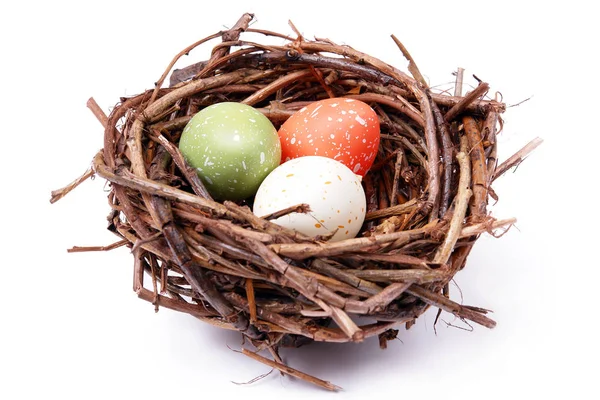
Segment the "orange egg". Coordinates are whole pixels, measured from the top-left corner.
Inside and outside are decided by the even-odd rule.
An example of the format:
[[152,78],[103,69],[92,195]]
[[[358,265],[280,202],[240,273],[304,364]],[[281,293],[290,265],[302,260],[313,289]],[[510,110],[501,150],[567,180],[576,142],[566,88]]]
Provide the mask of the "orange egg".
[[378,116],[372,108],[362,101],[344,98],[333,98],[315,102],[293,114],[279,129],[279,135],[282,147],[282,162],[304,156],[321,156],[331,158],[341,162],[357,175],[364,176],[372,165],[377,153],[380,140],[380,125]]

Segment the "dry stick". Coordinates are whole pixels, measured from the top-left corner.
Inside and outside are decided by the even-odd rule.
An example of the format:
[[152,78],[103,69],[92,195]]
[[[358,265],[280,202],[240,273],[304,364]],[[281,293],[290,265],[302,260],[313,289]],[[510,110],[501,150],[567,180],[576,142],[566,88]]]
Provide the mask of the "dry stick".
[[255,28],[249,28],[245,31],[248,32],[259,33],[264,35],[267,36],[272,36],[286,40],[291,42],[295,39],[287,35],[272,31],[263,29]]
[[465,135],[468,141],[469,148],[468,152],[470,156],[472,174],[471,178],[473,195],[471,199],[471,214],[474,219],[477,220],[486,216],[486,209],[488,192],[487,187],[487,170],[482,138],[474,118],[470,116],[464,116],[462,120],[464,127]]
[[[243,65],[248,65],[248,57],[239,58],[237,57],[254,53],[258,50],[267,50],[270,48],[255,43],[236,41],[232,42],[222,43],[219,49],[225,48],[226,49],[234,45],[248,44],[252,46],[251,48],[244,48],[216,59],[209,63],[210,59],[193,64],[181,69],[174,70],[171,76],[170,83],[170,87],[177,87],[181,86],[182,82],[195,78],[201,78],[209,72],[217,69],[221,66],[235,61],[240,66],[243,62],[247,62]],[[215,88],[210,91],[219,91],[227,88]],[[235,66],[234,68],[230,68],[230,70],[236,70]],[[217,46],[213,49],[213,50],[217,50]]]
[[246,279],[245,284],[246,296],[248,300],[248,305],[250,317],[250,323],[255,324],[257,320],[257,316],[255,296],[254,288],[252,279]]
[[404,56],[409,62],[408,69],[409,71],[415,79],[417,81],[423,85],[423,87],[428,88],[428,85],[410,54],[403,44],[392,34],[391,36],[393,40],[399,48]]
[[508,229],[518,221],[514,218],[508,218],[508,219],[488,221],[483,222],[465,227],[463,228],[458,237],[460,239],[469,237],[480,234],[486,232],[491,232],[496,229],[503,228]]
[[328,287],[336,292],[338,292],[352,296],[365,297],[369,297],[369,293],[366,292],[360,289],[355,288],[345,283],[333,278],[308,270],[299,267],[299,272],[303,275],[308,278],[314,278],[320,283]]
[[462,98],[462,100],[456,104],[449,110],[448,110],[444,116],[444,119],[448,122],[450,122],[462,112],[466,109],[469,104],[485,94],[489,89],[489,84],[482,82],[472,91]]
[[419,124],[419,126],[424,126],[425,122],[422,113],[409,103],[405,99],[398,95],[394,97],[373,93],[363,93],[365,94],[351,95],[346,95],[343,97],[360,100],[364,102],[375,102],[386,105],[395,109],[406,115]]
[[[339,329],[335,328],[319,328],[313,335],[315,341],[323,341],[335,343],[346,343],[351,340]],[[364,337],[367,338],[378,335],[387,330],[404,321],[398,320],[392,321],[384,321],[366,325],[362,325],[361,328],[364,333]]]
[[401,265],[408,265],[412,267],[426,270],[430,269],[426,261],[420,258],[400,253],[362,253],[352,256],[353,257],[360,260],[368,260],[379,261]]
[[471,178],[470,173],[470,165],[469,160],[465,152],[461,150],[456,157],[459,164],[460,170],[458,190],[454,212],[451,219],[449,228],[444,241],[437,251],[433,261],[435,263],[446,264],[453,250],[462,228],[468,205],[469,200],[472,194],[469,186]]
[[[64,187],[51,192],[51,196],[50,203],[54,203],[61,199],[78,186],[86,180],[94,175],[94,170],[90,167],[79,177]],[[90,98],[87,102],[87,106],[92,112],[96,117],[105,129],[108,122],[108,118],[97,103],[94,98]]]
[[168,151],[176,165],[186,178],[195,194],[209,200],[214,200],[200,179],[196,171],[186,163],[183,156],[178,148],[161,134],[156,137],[163,147]]
[[[300,321],[298,321],[294,318],[288,318],[278,313],[270,311],[263,307],[256,307],[257,319],[257,325],[261,326],[264,321],[267,321],[276,326],[281,332],[291,333],[308,337],[313,339],[313,335],[308,328]],[[238,308],[246,312],[250,312],[248,301],[238,294],[234,292],[227,292],[223,294],[227,299]]]
[[190,252],[194,261],[200,266],[206,269],[228,275],[250,279],[261,279],[264,277],[250,269],[244,267],[238,263],[233,262],[203,247],[190,235],[186,231],[183,236],[185,241],[190,247]]
[[378,293],[382,290],[378,285],[366,280],[357,277],[349,273],[345,270],[332,266],[325,261],[319,258],[315,258],[311,264],[311,268],[312,268],[324,274],[370,294],[374,294]]
[[[359,326],[357,326],[347,313],[341,309],[337,307],[331,306],[331,316],[334,321],[355,343],[362,342],[365,338],[365,334]],[[362,306],[359,311],[363,311]]]
[[410,281],[404,282],[392,283],[380,292],[366,300],[364,303],[368,310],[368,314],[383,311],[389,304],[395,300],[407,290],[414,282]]
[[491,181],[497,165],[497,150],[496,127],[499,117],[497,112],[493,109],[488,112],[483,125],[482,136],[489,147],[486,150],[487,176],[486,187],[490,188]]
[[280,240],[291,242],[295,240],[296,241],[315,242],[314,238],[308,236],[300,233],[292,229],[281,226],[274,223],[258,217],[249,210],[245,209],[234,202],[230,201],[226,201],[222,204],[227,208],[229,214],[234,216],[237,219],[249,223],[254,229],[278,236]]
[[53,191],[51,193],[50,203],[54,203],[61,199],[78,186],[86,180],[94,175],[94,171],[92,168],[88,168],[82,175],[64,187]]
[[[347,71],[352,72],[366,79],[372,79],[386,85],[393,81],[393,78],[378,70],[369,66],[366,66],[361,63],[349,63],[342,59],[338,58],[328,57],[320,55],[303,53],[301,54],[294,50],[290,50],[280,55],[276,54],[272,55],[271,58],[284,57],[291,62],[297,61],[302,64],[308,64],[332,69],[342,71]],[[338,46],[327,45],[329,49],[334,48],[338,48]],[[300,45],[304,47],[311,42],[304,42]],[[327,49],[321,49],[327,52]]]
[[287,86],[292,83],[296,83],[299,79],[305,78],[312,75],[311,70],[299,70],[301,71],[292,72],[284,75],[269,84],[260,90],[254,93],[242,101],[241,103],[249,105],[253,105],[260,102],[266,98],[273,93],[277,92],[278,90]]
[[154,292],[144,288],[140,288],[137,292],[138,297],[149,302],[156,302],[157,305],[176,311],[192,315],[199,318],[204,317],[212,317],[216,316],[215,313],[209,311],[197,305],[175,300],[159,294],[156,297]]
[[[203,78],[211,74],[215,75],[217,70],[221,67],[229,63],[230,61],[238,59],[244,55],[254,53],[259,50],[268,51],[273,51],[280,48],[273,48],[269,46],[264,46],[257,43],[235,40],[237,41],[224,42],[218,45],[213,48],[213,55],[218,54],[218,50],[225,49],[228,53],[231,46],[240,46],[247,45],[251,47],[247,48],[244,48],[232,53],[223,56],[219,58],[211,58],[206,64],[203,69],[193,76],[194,79]],[[230,66],[229,70],[234,70],[237,68]]]
[[431,104],[428,96],[424,93],[420,99],[421,108],[425,117],[426,122],[425,129],[425,137],[429,153],[428,162],[428,195],[427,200],[432,206],[429,216],[429,222],[435,221],[438,217],[440,201],[440,195],[439,162],[439,152],[436,131],[436,126],[434,120]]
[[158,92],[167,76],[177,61],[184,55],[188,55],[190,51],[202,44],[208,41],[216,38],[222,35],[222,32],[218,32],[200,40],[187,47],[175,56],[159,79],[155,84],[155,88],[150,99],[150,103],[153,103],[157,96]]
[[441,309],[454,315],[460,318],[464,318],[470,320],[488,328],[493,328],[496,326],[496,322],[482,314],[473,310],[469,307],[463,306],[446,298],[444,295],[432,292],[419,286],[414,285],[406,290],[406,292],[419,298],[428,304]]
[[[222,38],[223,42],[235,41],[239,39],[241,32],[247,30],[251,21],[254,17],[254,14],[250,13],[244,13],[236,23],[233,27],[223,33]],[[229,48],[221,48],[215,51],[211,57],[211,59],[218,59],[226,55]]]
[[198,223],[204,228],[216,228],[226,233],[230,236],[242,236],[251,238],[263,242],[273,242],[274,240],[273,236],[267,233],[261,232],[257,232],[252,230],[246,229],[227,220],[222,220],[206,217],[200,214],[176,209],[175,213],[186,220]]
[[492,179],[492,182],[511,168],[519,164],[536,148],[544,141],[538,137],[531,141],[516,153],[496,168],[495,172]]
[[127,240],[121,240],[106,246],[75,246],[67,250],[67,252],[72,253],[78,252],[101,251],[109,251],[123,246],[128,244],[130,242]]
[[260,217],[267,220],[273,220],[292,213],[310,213],[311,211],[309,204],[302,203],[297,205],[291,206],[275,212]]
[[289,243],[273,244],[268,247],[276,253],[294,259],[300,260],[312,257],[325,257],[336,256],[348,253],[363,251],[370,249],[378,248],[387,243],[400,240],[404,241],[408,241],[420,239],[428,232],[435,228],[435,224],[429,224],[424,227],[407,231],[395,232],[394,233],[349,239],[336,242],[322,243]]
[[331,391],[337,391],[342,389],[342,388],[327,381],[322,380],[311,375],[307,374],[285,365],[272,360],[270,360],[255,353],[243,348],[241,353],[270,367],[277,369],[285,374],[292,376],[307,382],[318,386]]
[[462,97],[463,82],[464,76],[464,68],[458,67],[456,74],[455,84],[454,91],[454,96],[457,97]]
[[103,127],[106,127],[108,124],[108,118],[107,116],[100,107],[93,97],[92,97],[90,98],[89,98],[86,104],[88,108],[89,108],[96,117]]
[[355,270],[349,269],[344,271],[359,278],[374,282],[380,282],[384,283],[391,282],[413,282],[417,284],[422,284],[440,281],[447,277],[447,272],[440,270],[408,269],[384,270]]
[[454,146],[452,142],[448,125],[436,103],[432,101],[431,103],[442,146],[443,178],[441,182],[441,186],[442,196],[440,202],[440,217],[444,216],[450,206],[450,199],[452,190],[453,170],[453,156]]
[[406,137],[402,136],[396,136],[385,134],[380,134],[381,139],[390,140],[399,142],[414,155],[417,160],[422,167],[427,172],[428,161],[410,141]]
[[392,190],[390,206],[392,207],[398,204],[398,195],[399,185],[401,177],[402,162],[404,153],[400,147],[397,156],[396,161],[394,165],[394,174]]
[[[198,46],[212,39],[222,36],[223,41],[238,40],[241,31],[247,29],[249,22],[253,19],[253,14],[246,13],[238,20],[234,27],[227,31],[223,32],[219,32],[209,36],[187,47],[175,56],[174,58],[168,66],[163,74],[155,84],[155,89],[151,98],[150,103],[154,102],[156,98],[158,90],[177,61],[183,56],[188,54],[192,50]],[[213,55],[217,58],[221,57],[227,51],[223,49],[223,54]]]
[[[128,99],[115,107],[108,117],[108,121],[105,127],[103,153],[104,159],[106,164],[111,170],[116,168],[116,162],[115,157],[117,153],[117,146],[121,133],[117,128],[119,121],[133,108],[140,106],[146,98],[148,93],[147,92]],[[118,197],[119,193],[115,193]]]
[[[213,234],[214,238],[210,236],[201,234],[191,229],[186,229],[185,231],[188,236],[198,243],[208,247],[215,251],[225,253],[236,259],[243,260],[261,266],[266,267],[266,263],[261,258],[250,252],[237,246],[237,243],[231,244],[224,242],[218,238],[221,232],[214,229],[208,229],[211,234]],[[214,232],[218,232],[216,236]]]
[[145,193],[156,195],[172,200],[179,201],[205,210],[214,212],[218,215],[224,215],[228,214],[228,209],[219,203],[204,199],[200,197],[170,186],[159,183],[149,179],[130,174],[124,176],[113,173],[105,164],[101,151],[94,158],[93,163],[95,172],[103,178],[115,184]]
[[423,138],[413,127],[396,115],[391,115],[390,118],[392,119],[393,123],[397,124],[402,128],[401,132],[405,132],[408,137],[414,141],[419,145],[419,149],[423,152],[425,156],[428,156],[426,143],[425,143]]

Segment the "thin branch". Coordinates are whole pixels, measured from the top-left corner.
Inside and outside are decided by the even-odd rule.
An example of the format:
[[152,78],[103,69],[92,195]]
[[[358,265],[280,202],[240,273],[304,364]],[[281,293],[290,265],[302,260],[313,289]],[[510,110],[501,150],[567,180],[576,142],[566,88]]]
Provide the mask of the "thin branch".
[[540,145],[541,145],[544,140],[538,137],[531,141],[516,153],[497,167],[492,180],[492,182],[511,168],[519,164],[532,152]]
[[331,383],[302,372],[290,367],[272,360],[266,358],[248,350],[243,348],[241,353],[247,356],[270,367],[277,369],[285,374],[292,376],[325,389],[332,391],[338,391],[342,389],[342,388]]

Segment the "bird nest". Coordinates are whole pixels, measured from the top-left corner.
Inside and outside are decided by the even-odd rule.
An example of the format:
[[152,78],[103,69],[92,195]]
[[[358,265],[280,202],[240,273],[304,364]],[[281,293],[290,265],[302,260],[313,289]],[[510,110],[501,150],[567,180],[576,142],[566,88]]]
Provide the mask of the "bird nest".
[[[409,63],[408,74],[365,53],[324,39],[306,40],[296,30],[297,38],[248,27],[253,15],[245,14],[233,28],[210,36],[186,48],[175,57],[152,90],[121,100],[107,117],[91,98],[88,105],[105,127],[104,144],[87,173],[68,186],[52,193],[54,202],[88,177],[96,174],[111,182],[109,229],[121,239],[111,247],[129,246],[134,258],[134,288],[138,296],[158,307],[184,312],[221,328],[239,331],[259,349],[270,349],[274,361],[245,350],[246,354],[292,374],[302,374],[282,365],[277,348],[315,342],[358,342],[377,335],[382,346],[397,335],[399,325],[411,326],[430,306],[492,329],[495,323],[483,308],[463,305],[449,298],[449,283],[462,268],[479,235],[508,228],[515,220],[497,220],[488,214],[488,197],[496,198],[490,186],[497,177],[522,160],[535,145],[527,147],[499,165],[497,161],[497,136],[505,104],[487,97],[489,85],[483,82],[462,96],[462,70],[457,71],[455,94],[432,92],[405,47],[392,36]],[[252,198],[242,201],[215,201],[178,149],[178,140],[189,119],[201,109],[219,102],[238,102],[255,107],[278,128],[288,117],[312,102],[331,97],[353,98],[368,103],[380,117],[381,137],[377,158],[363,180],[368,210],[358,237],[329,243],[324,237],[310,237],[270,221],[277,216],[310,209],[301,204],[261,218],[251,213]],[[175,63],[194,48],[216,38],[221,38],[208,60],[172,72]],[[248,32],[278,39],[283,45],[266,45],[240,39]],[[169,88],[161,87],[169,75]],[[91,250],[95,248],[75,248],[71,251]]]

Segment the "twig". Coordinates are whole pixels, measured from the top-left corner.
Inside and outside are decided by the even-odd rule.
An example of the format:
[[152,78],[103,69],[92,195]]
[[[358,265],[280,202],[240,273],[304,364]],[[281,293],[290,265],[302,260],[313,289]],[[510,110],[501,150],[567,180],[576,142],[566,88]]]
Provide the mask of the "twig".
[[79,252],[102,251],[109,251],[121,247],[130,243],[128,240],[121,240],[106,246],[75,246],[67,250],[67,252],[72,253]]
[[462,149],[456,156],[460,169],[460,174],[456,204],[454,211],[446,237],[442,245],[438,249],[434,258],[434,263],[444,264],[448,261],[462,228],[468,205],[472,192],[469,187],[471,176],[469,159]]
[[432,207],[429,217],[429,223],[438,218],[440,199],[439,158],[439,151],[435,124],[431,104],[427,95],[423,94],[420,99],[421,108],[425,117],[425,137],[429,154],[428,161],[428,194],[427,201]]
[[60,189],[55,190],[51,192],[51,196],[50,203],[54,203],[61,199],[78,186],[86,180],[94,175],[94,171],[92,168],[88,168],[82,175],[66,186]]
[[473,196],[471,200],[471,216],[475,219],[483,218],[486,214],[486,209],[488,192],[487,187],[487,169],[485,156],[483,146],[483,141],[475,120],[470,116],[463,116],[463,122],[465,134],[468,141],[469,148],[468,153],[470,155],[472,175],[471,176],[471,187],[473,192]]
[[292,376],[307,382],[318,386],[331,391],[338,391],[342,389],[342,388],[331,383],[302,372],[290,367],[272,360],[266,358],[248,350],[243,348],[241,353],[270,367],[277,369],[285,374]]
[[92,112],[105,129],[108,124],[108,118],[107,116],[102,110],[93,97],[90,97],[87,102],[87,106]]
[[311,257],[328,257],[335,256],[349,252],[356,252],[376,249],[387,243],[402,240],[403,242],[422,238],[424,234],[432,229],[434,225],[429,225],[424,227],[408,231],[404,231],[381,235],[375,235],[367,238],[363,237],[343,240],[342,241],[326,243],[291,243],[271,244],[270,248],[277,253],[293,259],[305,259]]
[[382,94],[368,93],[363,94],[354,95],[346,95],[345,97],[360,100],[364,102],[377,102],[396,109],[409,117],[422,127],[426,124],[422,113],[402,97],[398,95],[394,97],[388,96]]
[[260,217],[266,220],[273,220],[292,213],[310,213],[311,211],[309,204],[302,204],[294,205],[278,211]]
[[512,156],[497,167],[493,177],[492,182],[500,176],[504,174],[506,171],[522,162],[528,155],[540,145],[542,144],[543,140],[538,137],[531,141]]
[[447,275],[444,271],[436,270],[412,269],[400,269],[396,270],[346,270],[346,272],[359,278],[374,282],[412,282],[418,284],[424,284],[439,281],[445,279]]
[[441,294],[431,292],[419,286],[414,285],[407,289],[407,292],[421,299],[429,304],[442,309],[458,317],[467,319],[477,323],[490,329],[496,327],[496,322],[492,320],[484,315],[469,308],[461,305],[450,300]]
[[392,34],[391,36],[394,41],[401,51],[404,57],[409,61],[408,68],[414,78],[423,85],[424,88],[428,88],[428,85],[417,66],[414,60],[408,51],[402,43]]
[[398,151],[395,164],[394,165],[394,174],[392,191],[391,195],[390,206],[395,206],[398,202],[398,195],[399,185],[401,177],[401,173],[403,156],[403,151]]
[[440,208],[439,213],[441,218],[445,215],[450,205],[450,199],[452,190],[453,170],[453,162],[452,162],[454,147],[447,122],[442,115],[441,110],[435,102],[432,102],[432,107],[442,146],[443,179],[441,182],[441,189],[442,193],[440,203]]
[[400,215],[409,213],[415,208],[420,208],[420,202],[416,199],[412,199],[404,203],[375,211],[369,212],[365,215],[365,221],[369,221],[384,218],[390,217],[396,215]]
[[260,102],[273,93],[287,86],[292,83],[296,83],[297,81],[307,77],[312,74],[310,70],[299,70],[301,71],[292,72],[282,76],[274,81],[270,84],[257,91],[242,101],[241,103],[249,105],[254,105]]
[[462,97],[462,93],[464,74],[464,68],[458,67],[456,74],[455,84],[454,91],[454,96],[457,97]]
[[250,323],[255,324],[257,320],[257,315],[255,297],[254,287],[252,279],[246,279],[246,296],[248,300],[248,305],[250,317]]
[[483,82],[477,86],[474,90],[467,94],[461,101],[454,105],[451,109],[447,111],[444,117],[446,121],[451,121],[462,112],[466,109],[469,104],[474,101],[478,98],[486,93],[489,89],[489,84]]

